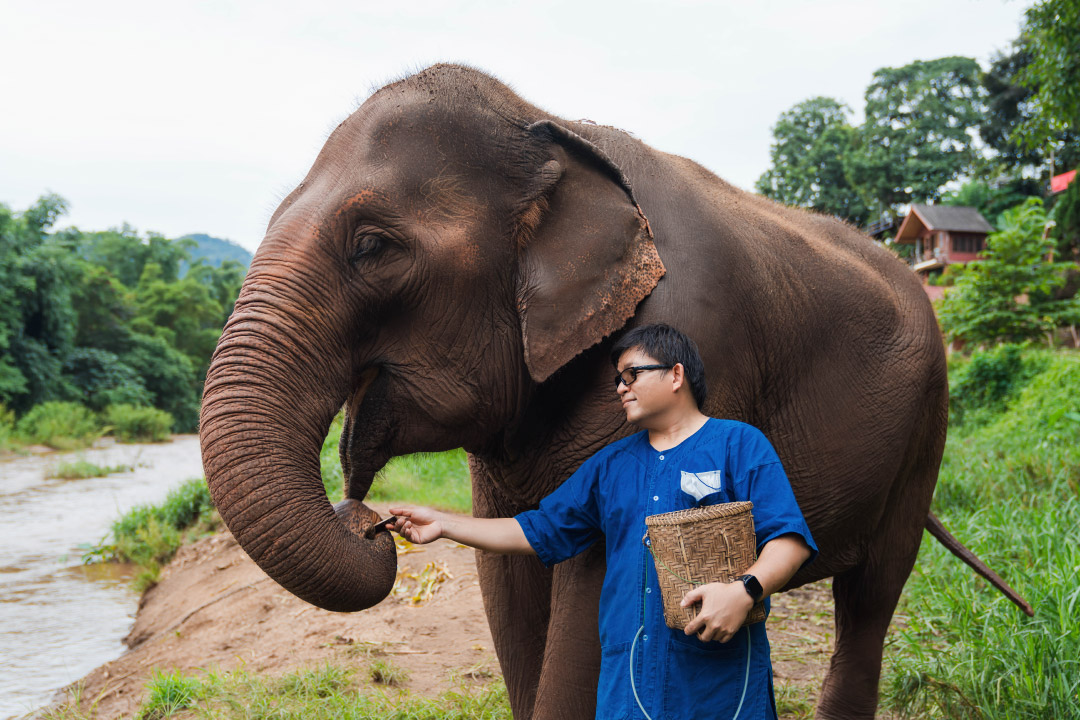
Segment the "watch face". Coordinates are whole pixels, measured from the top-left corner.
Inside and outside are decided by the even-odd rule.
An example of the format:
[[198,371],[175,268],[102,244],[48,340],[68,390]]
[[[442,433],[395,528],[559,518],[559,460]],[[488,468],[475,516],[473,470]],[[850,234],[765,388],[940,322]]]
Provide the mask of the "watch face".
[[763,589],[759,581],[753,575],[743,575],[736,579],[741,580],[744,586],[755,602],[759,601],[763,595]]

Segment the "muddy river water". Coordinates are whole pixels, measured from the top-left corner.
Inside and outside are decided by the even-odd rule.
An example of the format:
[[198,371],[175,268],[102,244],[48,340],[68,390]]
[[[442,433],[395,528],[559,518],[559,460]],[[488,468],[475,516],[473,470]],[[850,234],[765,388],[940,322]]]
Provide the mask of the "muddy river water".
[[[130,571],[112,566],[83,566],[79,545],[101,541],[116,517],[136,505],[158,502],[185,479],[203,475],[197,435],[185,435],[167,443],[132,445],[117,444],[71,453],[0,459],[0,719],[16,718],[49,701],[57,689],[75,681],[99,665],[120,655],[126,649],[121,642],[133,619],[138,598],[130,588]],[[59,464],[82,459],[99,466],[132,466],[132,470],[97,478],[66,480],[48,477]]]

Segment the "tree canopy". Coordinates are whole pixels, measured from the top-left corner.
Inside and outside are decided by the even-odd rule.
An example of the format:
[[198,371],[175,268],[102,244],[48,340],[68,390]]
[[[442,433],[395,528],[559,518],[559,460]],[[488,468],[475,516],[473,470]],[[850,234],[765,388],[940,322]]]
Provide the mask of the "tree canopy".
[[854,184],[863,190],[865,200],[878,204],[884,209],[914,202],[934,202],[939,200],[947,183],[968,173],[975,164],[974,140],[967,130],[978,123],[984,91],[979,82],[980,68],[973,59],[961,57],[948,57],[930,61],[918,61],[899,68],[883,68],[876,71],[866,93],[866,118],[858,133],[858,145],[849,156],[849,174]]
[[1080,0],[1041,0],[1025,12],[1024,43],[1030,54],[1029,60],[1017,73],[1020,82],[1033,92],[1029,100],[1035,111],[1026,116],[1013,134],[1030,149],[1057,140],[1062,132],[1080,132]]
[[830,97],[815,97],[800,103],[781,115],[773,130],[774,140],[770,152],[772,167],[756,182],[756,189],[763,195],[787,204],[811,208],[861,224],[867,220],[867,209],[860,196],[850,184],[845,171],[845,158],[855,143],[856,130],[848,123],[850,109]]
[[[0,403],[21,413],[46,401],[77,401],[97,411],[111,404],[151,404],[172,414],[180,431],[195,430],[202,384],[211,353],[236,299],[246,268],[233,260],[214,268],[190,257],[193,240],[171,240],[155,233],[142,237],[129,226],[96,233],[72,229],[50,232],[66,209],[66,201],[50,193],[19,214],[0,204]],[[181,277],[182,263],[189,268]]]
[[[812,96],[781,114],[774,128],[770,167],[756,182],[758,192],[785,203],[816,209],[861,224],[881,216],[900,216],[909,203],[943,203],[975,205],[993,222],[1002,211],[1030,197],[1042,197],[1051,210],[1057,198],[1048,195],[1048,172],[1052,152],[1055,172],[1063,172],[1080,166],[1080,0],[1041,0],[1026,11],[1024,25],[1010,46],[994,55],[985,72],[973,58],[954,56],[877,69],[865,93],[865,120],[855,128],[849,122],[850,110],[836,99]],[[1067,246],[1071,242],[1061,235],[1060,242]]]

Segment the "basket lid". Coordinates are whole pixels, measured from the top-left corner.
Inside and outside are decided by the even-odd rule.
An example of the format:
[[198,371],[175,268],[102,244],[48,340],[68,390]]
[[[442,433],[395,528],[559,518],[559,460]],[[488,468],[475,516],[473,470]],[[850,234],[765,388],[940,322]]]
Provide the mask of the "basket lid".
[[694,523],[724,517],[729,517],[750,512],[753,507],[753,503],[748,501],[723,503],[686,509],[672,512],[647,516],[644,521],[648,527],[668,526]]

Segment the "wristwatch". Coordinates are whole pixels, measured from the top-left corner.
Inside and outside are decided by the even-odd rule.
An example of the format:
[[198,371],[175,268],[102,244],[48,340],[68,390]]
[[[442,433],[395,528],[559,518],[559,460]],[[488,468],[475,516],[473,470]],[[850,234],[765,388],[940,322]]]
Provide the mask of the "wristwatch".
[[752,575],[747,574],[736,577],[733,581],[739,581],[743,583],[744,587],[755,603],[761,600],[763,596],[763,589],[759,581]]

